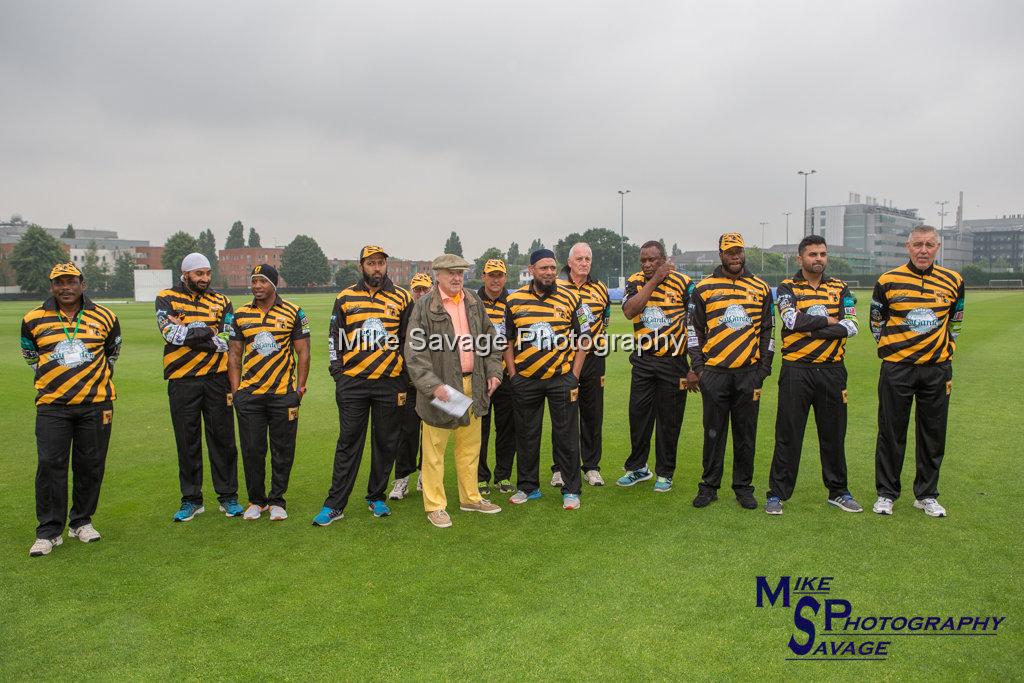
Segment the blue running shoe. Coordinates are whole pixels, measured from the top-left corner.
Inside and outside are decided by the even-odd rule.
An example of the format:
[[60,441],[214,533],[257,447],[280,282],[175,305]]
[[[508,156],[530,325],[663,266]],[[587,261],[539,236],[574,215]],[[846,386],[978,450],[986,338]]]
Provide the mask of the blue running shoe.
[[662,477],[658,476],[656,481],[654,485],[654,492],[667,492],[671,490],[672,486],[672,479],[670,478]]
[[528,493],[521,490],[517,491],[509,500],[510,503],[515,504],[523,504],[530,500],[535,500],[541,498],[542,494],[540,490],[536,489]]
[[574,510],[580,508],[580,496],[577,494],[563,494],[563,509],[568,510]]
[[390,508],[382,501],[372,501],[368,506],[370,511],[373,513],[374,517],[382,517],[389,516],[391,512]]
[[191,502],[183,502],[179,510],[174,514],[173,519],[174,522],[187,522],[192,520],[197,515],[202,513],[206,510],[202,505]]
[[224,512],[227,517],[237,517],[242,515],[244,511],[241,505],[238,503],[237,498],[231,498],[219,506],[219,511]]
[[343,512],[339,510],[335,510],[328,507],[323,507],[319,513],[314,518],[312,522],[313,526],[321,526],[321,527],[329,525],[335,520],[343,518]]
[[643,467],[643,468],[628,472],[617,480],[617,485],[624,487],[630,487],[638,483],[651,479],[653,475],[647,467]]

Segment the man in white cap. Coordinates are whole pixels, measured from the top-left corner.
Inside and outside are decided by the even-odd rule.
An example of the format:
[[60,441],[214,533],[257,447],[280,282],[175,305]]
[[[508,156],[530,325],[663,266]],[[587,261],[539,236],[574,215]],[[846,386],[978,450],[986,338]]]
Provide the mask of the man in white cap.
[[171,415],[178,455],[181,506],[172,519],[185,523],[204,511],[202,489],[203,478],[202,435],[204,427],[214,487],[221,511],[229,517],[240,517],[244,511],[237,499],[238,476],[233,414],[228,376],[228,331],[233,319],[233,307],[228,297],[211,289],[212,272],[210,262],[202,253],[191,253],[182,260],[179,282],[158,294],[155,305],[158,328],[165,341],[163,358],[164,376],[167,380]]

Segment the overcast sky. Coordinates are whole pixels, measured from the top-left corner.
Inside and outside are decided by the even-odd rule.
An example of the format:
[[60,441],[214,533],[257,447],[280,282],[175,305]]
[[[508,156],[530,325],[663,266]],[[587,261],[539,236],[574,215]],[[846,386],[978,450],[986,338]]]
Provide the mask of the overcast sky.
[[427,259],[440,252],[450,229],[459,232],[467,255],[539,237],[549,245],[568,232],[599,226],[619,230],[619,189],[627,189],[624,230],[634,242],[660,237],[685,249],[713,249],[716,234],[736,228],[760,244],[760,221],[768,221],[768,242],[782,242],[787,209],[797,235],[804,188],[796,170],[812,168],[810,204],[843,203],[851,190],[919,209],[925,219],[938,222],[936,200],[950,199],[951,221],[958,190],[965,191],[965,219],[1024,212],[1024,3],[1016,1],[704,2],[312,2],[0,2],[0,216],[16,213],[42,225],[109,228],[157,244],[175,230],[214,229],[220,247],[233,220],[257,227],[265,244],[285,244],[298,233],[313,235],[331,257],[352,257],[365,242],[382,243],[393,255]]

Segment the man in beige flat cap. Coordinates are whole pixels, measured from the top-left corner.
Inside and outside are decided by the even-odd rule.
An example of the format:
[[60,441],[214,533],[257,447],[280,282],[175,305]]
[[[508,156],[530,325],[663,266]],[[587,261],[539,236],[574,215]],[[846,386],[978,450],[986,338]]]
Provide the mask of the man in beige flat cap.
[[[453,431],[456,439],[455,457],[461,510],[492,514],[500,512],[500,508],[481,497],[476,484],[481,435],[480,417],[489,411],[490,396],[500,384],[502,375],[501,354],[494,328],[479,297],[463,288],[463,275],[470,264],[458,255],[444,254],[433,261],[437,286],[415,303],[409,322],[405,356],[409,376],[417,391],[416,409],[422,420],[422,477],[424,508],[431,523],[440,528],[451,527],[452,521],[446,510],[447,502],[443,482],[445,449]],[[449,386],[471,398],[471,405],[460,415],[455,415],[433,404],[432,400],[448,403],[457,398],[450,393]]]

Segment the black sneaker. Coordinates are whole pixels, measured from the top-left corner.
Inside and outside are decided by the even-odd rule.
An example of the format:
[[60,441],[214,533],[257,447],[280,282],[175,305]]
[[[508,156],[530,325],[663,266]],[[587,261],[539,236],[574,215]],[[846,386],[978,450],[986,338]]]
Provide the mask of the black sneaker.
[[742,493],[736,495],[738,503],[745,509],[758,509],[758,504],[756,499],[752,493]]
[[478,481],[478,490],[481,495],[490,495],[491,491],[488,481]]
[[505,494],[514,493],[516,490],[508,478],[497,483],[499,493]]
[[717,493],[713,490],[700,490],[692,502],[693,506],[697,508],[702,508],[706,507],[717,500]]

